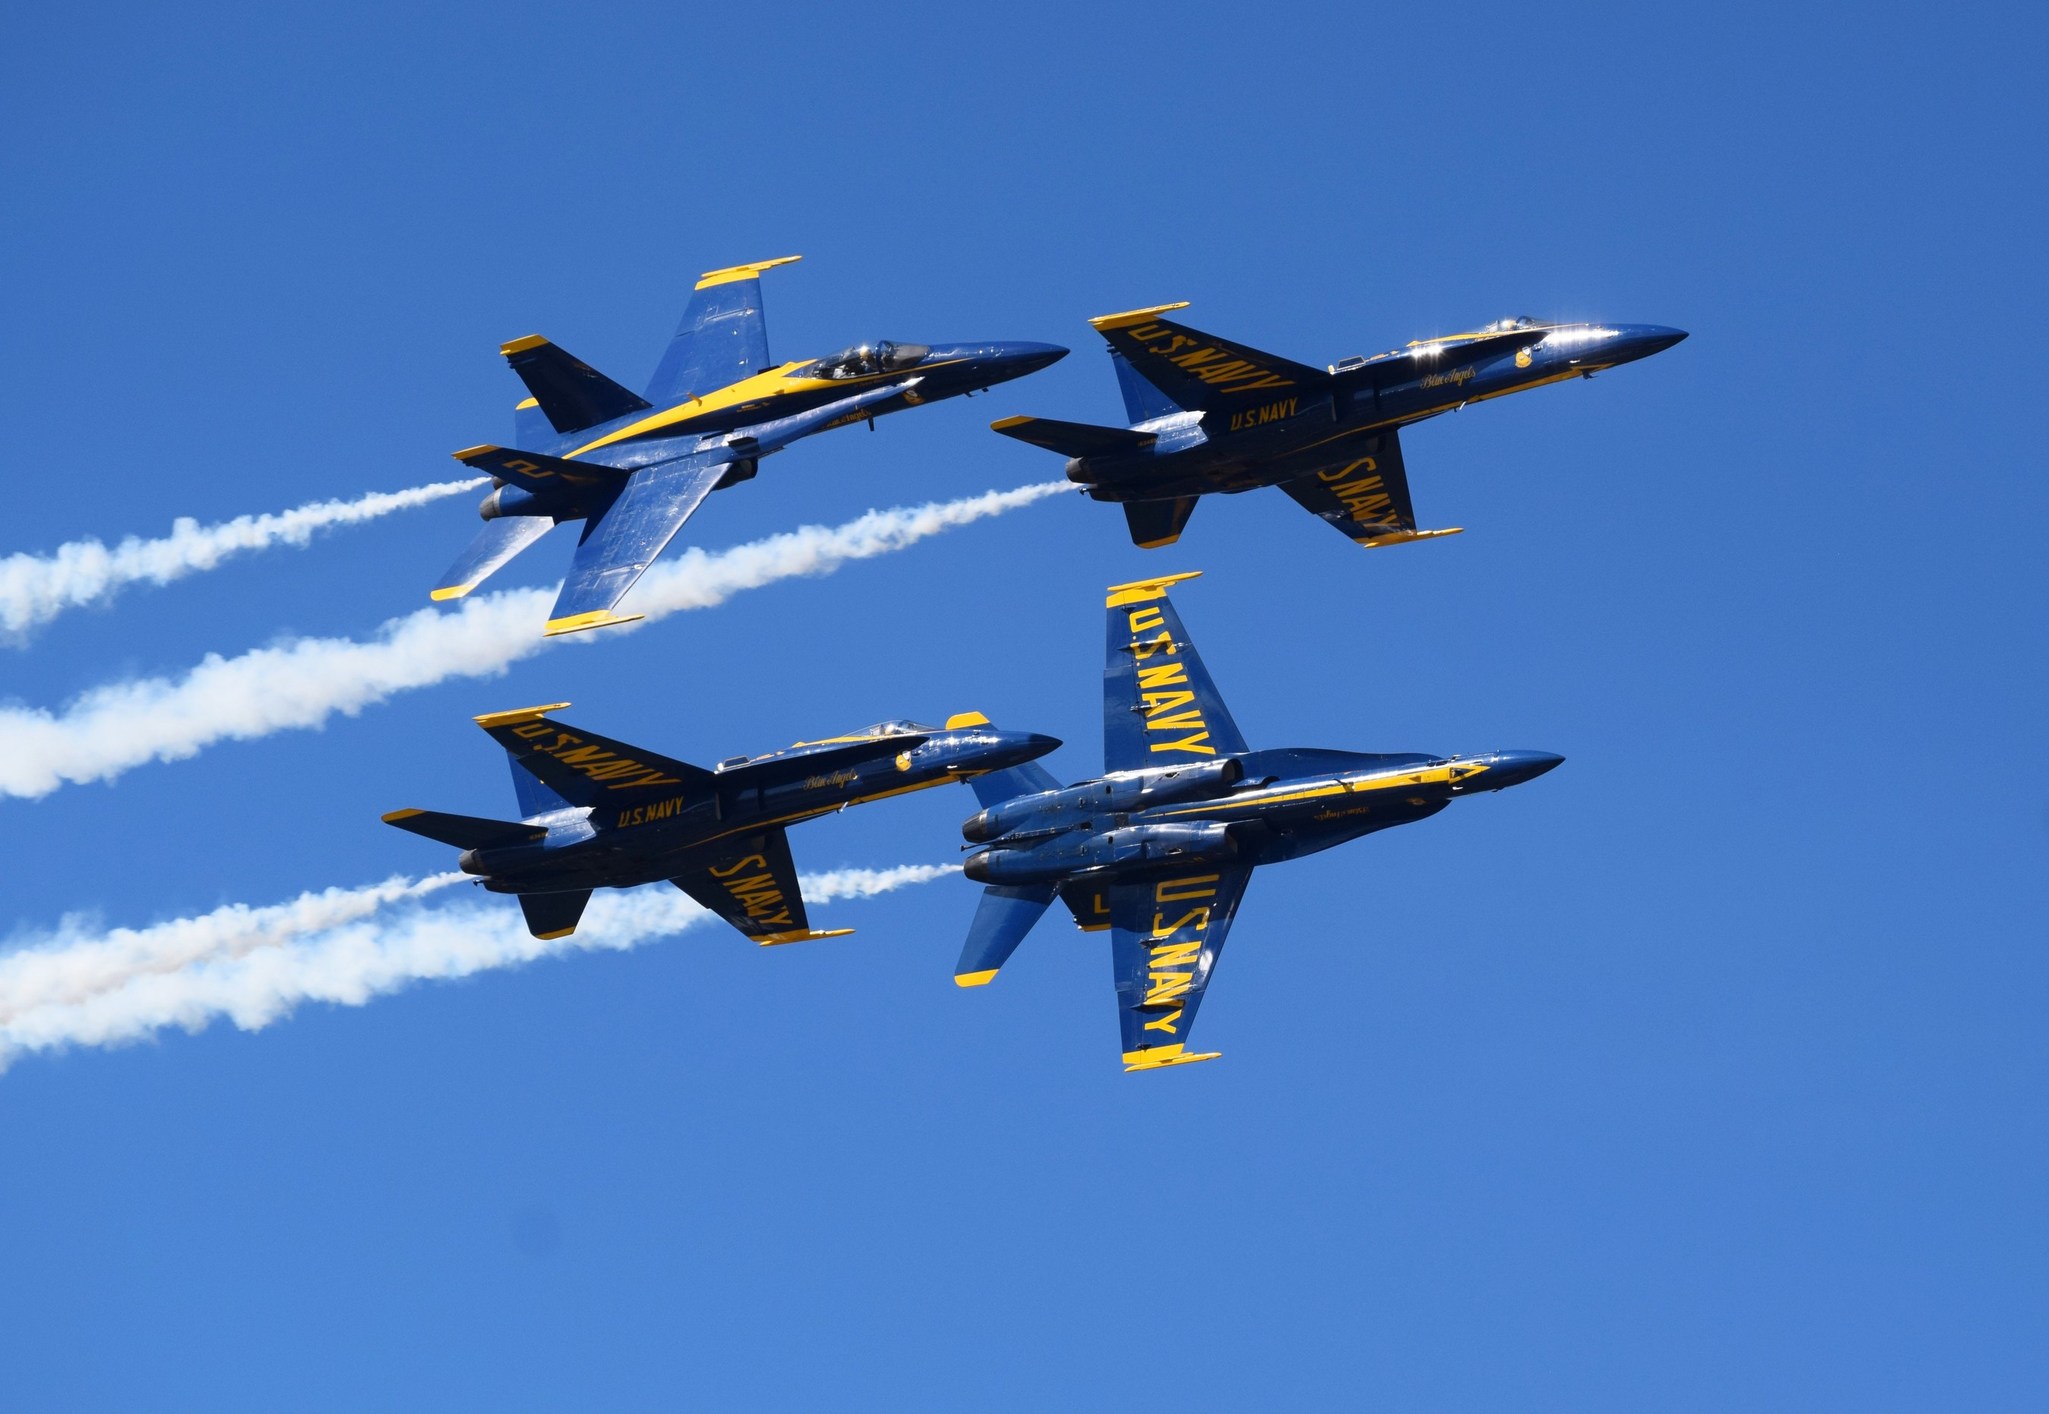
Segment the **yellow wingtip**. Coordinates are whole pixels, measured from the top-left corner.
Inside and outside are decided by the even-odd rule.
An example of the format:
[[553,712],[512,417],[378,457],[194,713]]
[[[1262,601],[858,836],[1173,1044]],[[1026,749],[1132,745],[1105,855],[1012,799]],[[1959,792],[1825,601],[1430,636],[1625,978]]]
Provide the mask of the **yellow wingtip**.
[[497,444],[480,444],[450,453],[452,458],[465,463],[471,458],[501,450]]
[[1146,549],[1162,548],[1177,543],[1181,535],[1177,533],[1164,538],[1141,542],[1135,542],[1137,548]]
[[1462,526],[1441,529],[1392,532],[1384,535],[1360,538],[1355,542],[1366,548],[1378,548],[1459,534],[1465,532]]
[[435,602],[442,602],[463,597],[476,587],[476,581],[469,584],[450,587],[436,588],[430,592],[430,599]]
[[500,350],[503,357],[547,344],[549,340],[543,336],[536,334],[527,336],[502,344]]
[[1126,1073],[1148,1070],[1212,1060],[1220,1057],[1220,1052],[1188,1053],[1180,1042],[1166,1046],[1142,1049],[1122,1054]]
[[1116,607],[1163,597],[1172,584],[1199,577],[1202,572],[1194,571],[1158,577],[1109,587],[1107,592],[1106,607]]
[[852,935],[853,929],[831,929],[829,930],[796,930],[782,933],[760,936],[756,938],[758,944],[765,947]]
[[558,940],[571,935],[575,932],[575,926],[545,933],[538,933],[533,935],[537,940],[546,941]]
[[1088,322],[1099,331],[1106,331],[1139,323],[1161,314],[1189,307],[1189,302],[1183,301],[1151,307],[1093,317]]
[[516,410],[530,410],[538,407],[538,400],[532,397],[528,397],[515,405]]
[[615,615],[609,610],[600,610],[547,621],[543,636],[552,637],[593,628],[624,624],[638,621],[644,618],[643,614]]
[[487,728],[516,724],[537,719],[548,713],[570,707],[571,703],[567,701],[479,715],[473,719],[479,726]]
[[1038,419],[1027,415],[1016,415],[997,420],[990,424],[991,430],[1002,431],[1009,428],[1031,423]]
[[970,988],[988,985],[998,974],[998,969],[990,969],[976,972],[955,974],[953,981],[959,988]]
[[422,809],[414,808],[405,808],[383,814],[379,819],[385,823],[393,823],[425,813]]
[[699,290],[718,285],[757,277],[768,269],[802,260],[802,255],[793,255],[728,267],[702,273],[695,287]]

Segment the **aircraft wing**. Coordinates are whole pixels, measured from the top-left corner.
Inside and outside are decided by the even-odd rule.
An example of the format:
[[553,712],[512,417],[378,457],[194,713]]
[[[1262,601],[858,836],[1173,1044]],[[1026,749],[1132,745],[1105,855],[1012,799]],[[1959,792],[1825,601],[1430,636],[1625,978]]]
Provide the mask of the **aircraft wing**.
[[640,615],[615,616],[612,611],[723,476],[729,460],[721,454],[680,458],[635,470],[609,503],[587,515],[577,550],[544,632],[548,636],[637,619]]
[[1461,528],[1418,530],[1397,431],[1391,429],[1358,443],[1355,455],[1281,483],[1281,489],[1304,508],[1358,543],[1369,548],[1461,533]]
[[1197,865],[1177,876],[1113,883],[1108,887],[1114,973],[1121,1028],[1123,1059],[1129,1072],[1216,1058],[1217,1053],[1192,1053],[1186,1049],[1189,1033],[1252,871],[1251,865],[1229,863],[1215,866]]
[[700,278],[678,327],[646,390],[646,398],[658,407],[696,398],[767,369],[770,364],[760,283],[761,272],[802,258],[791,256],[708,272]]
[[1170,585],[1196,576],[1180,574],[1112,587],[1108,594],[1104,713],[1106,772],[1187,764],[1248,749],[1166,594]]
[[731,842],[717,852],[701,856],[691,868],[671,878],[671,882],[702,906],[721,917],[749,938],[763,946],[848,935],[850,929],[811,931],[784,828],[777,827]]

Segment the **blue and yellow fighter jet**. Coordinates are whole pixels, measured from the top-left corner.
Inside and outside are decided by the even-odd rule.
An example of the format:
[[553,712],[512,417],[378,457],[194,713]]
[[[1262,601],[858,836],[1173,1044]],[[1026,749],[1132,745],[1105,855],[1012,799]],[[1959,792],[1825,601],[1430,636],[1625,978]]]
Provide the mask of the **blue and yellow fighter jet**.
[[491,891],[517,894],[531,934],[546,941],[572,934],[595,888],[633,886],[667,880],[762,946],[844,935],[849,930],[811,931],[786,836],[786,826],[864,803],[1027,763],[1060,745],[1054,738],[994,729],[978,712],[955,715],[941,728],[901,720],[763,755],[734,757],[705,770],[550,719],[564,703],[478,716],[475,721],[508,752],[521,819],[509,822],[406,808],[382,816],[386,823],[463,850],[457,864]]
[[1162,315],[1186,307],[1186,302],[1099,317],[1090,322],[1106,339],[1132,426],[1127,429],[1020,416],[997,421],[993,430],[1069,457],[1066,474],[1096,500],[1122,503],[1133,542],[1145,549],[1176,542],[1201,496],[1277,485],[1305,509],[1366,548],[1457,534],[1461,528],[1417,528],[1398,433],[1402,427],[1473,403],[1600,371],[1659,352],[1687,337],[1683,331],[1652,325],[1542,324],[1526,318],[1506,319],[1472,332],[1413,342],[1403,349],[1314,369],[1168,320]]
[[1524,783],[1558,766],[1563,757],[1533,750],[1446,757],[1419,753],[1372,754],[1306,749],[1251,750],[1235,725],[1166,594],[1182,573],[1110,588],[1104,710],[1106,775],[1064,788],[1037,763],[979,776],[972,785],[984,809],[965,823],[967,877],[987,885],[956,969],[956,984],[972,988],[989,983],[1058,894],[1084,930],[1109,929],[1125,1066],[1129,1072],[1213,1059],[1186,1049],[1195,1017],[1253,868],[1314,853],[1357,837],[1432,816],[1457,798]]
[[790,256],[708,272],[700,278],[676,332],[643,395],[636,395],[537,334],[505,344],[500,350],[532,394],[515,411],[517,449],[485,444],[454,453],[457,460],[495,480],[480,509],[486,527],[431,591],[435,601],[461,598],[559,522],[584,522],[571,567],[545,629],[548,636],[636,620],[612,610],[709,494],[755,476],[760,459],[805,436],[991,386],[1041,369],[1067,354],[1058,346],[1018,342],[938,345],[880,342],[856,345],[826,358],[770,365],[760,287],[760,272],[801,258]]

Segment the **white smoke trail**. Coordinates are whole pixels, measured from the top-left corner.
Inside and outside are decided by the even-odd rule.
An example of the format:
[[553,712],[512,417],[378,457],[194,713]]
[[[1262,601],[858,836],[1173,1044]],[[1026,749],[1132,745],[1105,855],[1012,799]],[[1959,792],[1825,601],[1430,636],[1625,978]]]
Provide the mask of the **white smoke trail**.
[[[132,680],[91,689],[60,712],[21,707],[0,708],[0,735],[9,745],[0,756],[0,796],[41,797],[63,785],[110,779],[144,762],[184,759],[222,740],[259,738],[286,729],[316,727],[336,712],[352,715],[395,694],[456,678],[493,675],[556,641],[539,636],[554,591],[534,589],[476,596],[452,612],[430,608],[386,622],[372,639],[302,638],[228,658],[211,655],[181,677]],[[926,506],[873,511],[837,527],[809,526],[715,553],[694,549],[649,571],[623,607],[644,613],[650,622],[679,611],[714,606],[742,591],[793,577],[829,574],[845,563],[898,551],[942,531],[1018,508],[1070,488],[1066,483],[1047,483]]]
[[[310,1000],[357,1007],[420,980],[457,978],[573,951],[627,949],[683,930],[711,916],[666,884],[630,891],[600,890],[573,936],[546,942],[531,937],[512,899],[429,908],[415,900],[452,880],[439,876],[413,883],[397,879],[369,889],[310,895],[273,909],[226,910],[145,930],[120,930],[98,937],[67,930],[0,959],[0,1070],[24,1053],[140,1040],[173,1026],[195,1033],[222,1016],[246,1031],[264,1028]],[[804,892],[811,902],[868,897],[957,872],[952,865],[838,870],[804,876]],[[190,954],[175,965],[167,961],[180,946]],[[386,918],[376,912],[397,903],[404,910]],[[131,959],[126,971],[108,963],[121,955]],[[302,925],[295,930],[283,917],[293,910]]]
[[111,549],[96,539],[72,542],[47,555],[16,553],[0,559],[0,641],[20,643],[26,631],[54,619],[67,610],[108,598],[127,586],[144,581],[162,586],[185,576],[212,569],[229,557],[285,543],[304,547],[317,530],[362,522],[478,488],[489,478],[473,478],[342,500],[318,502],[280,513],[243,516],[207,527],[190,518],[177,518],[169,536],[145,540],[131,535]]

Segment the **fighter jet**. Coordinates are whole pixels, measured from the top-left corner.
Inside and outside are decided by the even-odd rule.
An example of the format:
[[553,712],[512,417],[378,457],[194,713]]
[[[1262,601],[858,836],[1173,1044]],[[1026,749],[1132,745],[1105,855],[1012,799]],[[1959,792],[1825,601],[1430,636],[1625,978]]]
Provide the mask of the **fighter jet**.
[[763,946],[845,935],[849,930],[811,930],[786,837],[786,826],[863,803],[1025,764],[1060,745],[1054,738],[994,729],[980,713],[955,714],[942,728],[899,720],[761,755],[731,757],[711,769],[690,765],[549,718],[567,703],[482,715],[474,720],[508,752],[521,819],[502,821],[408,808],[385,814],[384,822],[462,850],[457,865],[491,891],[518,895],[531,934],[546,941],[573,933],[594,889],[668,881]]
[[801,258],[790,256],[705,273],[643,395],[633,393],[538,334],[503,344],[501,352],[532,394],[515,409],[515,448],[484,444],[452,454],[495,482],[479,508],[486,526],[430,593],[435,601],[461,598],[558,523],[584,521],[570,569],[544,631],[550,636],[643,618],[612,610],[710,493],[753,478],[761,458],[815,433],[992,386],[1047,366],[1068,352],[1059,346],[1018,342],[932,345],[880,341],[855,345],[822,359],[770,365],[760,287],[760,272]]
[[1108,593],[1104,776],[1066,787],[1033,762],[978,777],[972,787],[984,808],[964,824],[966,876],[986,885],[953,979],[962,988],[989,984],[1057,894],[1084,930],[1109,930],[1125,1069],[1134,1072],[1216,1058],[1187,1049],[1194,1020],[1254,867],[1315,853],[1360,836],[1427,818],[1459,798],[1524,783],[1556,767],[1563,757],[1534,750],[1456,756],[1248,748],[1167,596],[1170,586],[1195,575],[1179,574],[1112,587]]
[[992,424],[995,431],[1068,456],[1067,475],[1095,499],[1123,505],[1133,542],[1146,549],[1175,543],[1202,495],[1278,486],[1300,505],[1364,547],[1375,548],[1459,533],[1462,528],[1418,529],[1398,433],[1404,426],[1487,399],[1597,372],[1659,352],[1687,337],[1683,331],[1652,325],[1543,324],[1527,318],[1504,319],[1475,331],[1412,342],[1402,349],[1314,369],[1162,318],[1186,301],[1092,319],[1106,339],[1132,427],[1105,427],[1029,417],[1011,417]]

